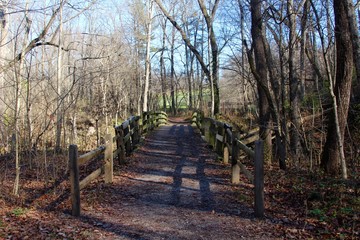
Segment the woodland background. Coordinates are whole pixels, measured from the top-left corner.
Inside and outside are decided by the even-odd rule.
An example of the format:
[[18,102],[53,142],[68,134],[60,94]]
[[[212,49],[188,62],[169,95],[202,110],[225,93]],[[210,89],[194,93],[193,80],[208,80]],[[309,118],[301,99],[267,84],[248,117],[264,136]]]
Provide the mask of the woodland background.
[[[17,197],[21,188],[21,179],[27,178],[26,169],[33,169],[36,178],[46,182],[60,176],[69,163],[63,159],[69,144],[78,144],[80,151],[89,151],[102,143],[104,134],[113,131],[113,127],[131,115],[140,115],[145,111],[164,110],[173,115],[186,115],[193,109],[199,109],[209,116],[225,120],[244,132],[255,127],[260,127],[260,137],[266,141],[267,164],[269,171],[275,167],[301,174],[305,171],[322,178],[332,177],[346,179],[344,191],[352,194],[347,203],[351,206],[351,216],[356,216],[360,203],[358,199],[360,153],[359,140],[359,85],[360,81],[359,2],[348,0],[251,0],[247,1],[235,0],[145,0],[122,1],[100,0],[48,0],[34,1],[0,0],[0,145],[2,180],[4,186],[12,186],[12,193]],[[323,200],[323,190],[316,190],[314,194]],[[332,192],[337,187],[329,186]]]

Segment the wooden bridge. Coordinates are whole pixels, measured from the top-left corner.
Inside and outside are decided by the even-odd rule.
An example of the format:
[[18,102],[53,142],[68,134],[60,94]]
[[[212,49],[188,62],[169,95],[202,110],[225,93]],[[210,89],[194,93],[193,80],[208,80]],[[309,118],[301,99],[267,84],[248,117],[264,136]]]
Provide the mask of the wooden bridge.
[[[136,221],[136,225],[149,226],[151,233],[137,233],[132,227],[118,235],[127,236],[145,239],[165,239],[173,236],[170,227],[176,225],[180,230],[181,239],[203,239],[196,234],[203,234],[204,240],[211,233],[211,239],[233,239],[235,230],[246,221],[247,227],[255,227],[247,222],[254,217],[264,217],[263,191],[262,142],[256,142],[255,151],[246,145],[254,142],[256,134],[245,136],[240,140],[237,133],[232,131],[231,126],[213,119],[205,118],[199,113],[195,112],[191,122],[183,122],[176,119],[167,119],[167,115],[162,112],[156,112],[130,118],[120,125],[115,127],[115,136],[106,135],[106,145],[78,157],[76,145],[71,145],[69,150],[72,209],[72,215],[98,220],[98,214],[105,214],[89,210],[91,206],[87,199],[86,187],[96,179],[104,174],[104,181],[111,190],[107,194],[106,199],[112,199],[111,208],[122,217],[116,219],[123,224],[126,218]],[[247,176],[249,184],[255,183],[255,205],[251,208],[239,204],[235,197],[234,188],[239,182],[240,170]],[[80,180],[79,166],[86,165],[90,160],[102,155],[103,164],[87,176]],[[255,178],[240,161],[243,152],[255,159]],[[199,233],[185,230],[192,225],[204,225]],[[246,231],[246,237],[258,236]],[[241,224],[233,227],[232,222]],[[159,232],[154,237],[157,227]],[[221,228],[221,233],[215,230]],[[230,156],[231,164],[228,164]],[[84,189],[84,193],[79,192]]]

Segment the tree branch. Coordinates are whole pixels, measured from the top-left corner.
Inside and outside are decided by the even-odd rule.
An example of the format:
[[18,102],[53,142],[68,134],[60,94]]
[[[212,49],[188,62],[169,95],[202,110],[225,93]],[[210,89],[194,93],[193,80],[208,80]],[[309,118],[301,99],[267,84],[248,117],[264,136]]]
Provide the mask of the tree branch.
[[154,0],[157,4],[166,17],[172,24],[180,33],[182,37],[186,44],[189,48],[194,54],[199,62],[205,74],[208,76],[210,75],[210,72],[205,63],[202,57],[195,47],[191,43],[185,32],[178,24],[175,20],[168,12],[164,7],[161,2],[160,0]]

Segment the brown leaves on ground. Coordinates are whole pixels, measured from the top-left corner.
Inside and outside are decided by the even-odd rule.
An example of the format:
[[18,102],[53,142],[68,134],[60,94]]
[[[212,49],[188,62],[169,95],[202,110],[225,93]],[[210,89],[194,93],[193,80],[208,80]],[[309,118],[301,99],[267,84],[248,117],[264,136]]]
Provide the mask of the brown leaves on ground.
[[[121,166],[115,165],[114,184],[105,184],[101,178],[93,182],[81,192],[82,217],[78,218],[71,217],[68,177],[66,171],[66,156],[54,156],[55,159],[48,158],[49,168],[45,170],[38,166],[30,170],[28,165],[22,168],[21,191],[19,197],[12,196],[11,191],[14,177],[13,166],[6,160],[1,161],[2,174],[6,174],[1,177],[0,206],[0,239],[138,239],[304,239],[356,239],[360,237],[359,213],[360,208],[359,189],[359,181],[343,181],[321,177],[317,174],[299,170],[284,172],[274,167],[270,170],[266,170],[265,183],[265,219],[254,219],[252,210],[254,201],[253,186],[242,176],[242,183],[235,186],[230,183],[230,168],[215,160],[216,156],[206,148],[204,142],[202,147],[193,146],[193,142],[199,141],[200,137],[184,134],[191,129],[185,126],[179,129],[174,129],[185,136],[187,143],[180,143],[178,136],[166,141],[174,141],[173,145],[165,143],[151,134],[146,137],[145,144],[128,159],[128,164]],[[86,172],[98,167],[98,162],[83,169]],[[43,162],[40,157],[32,162]],[[171,155],[171,148],[178,153]],[[249,162],[244,162],[251,170]]]
[[[265,198],[266,220],[272,222],[279,231],[283,232],[285,238],[306,239],[312,238],[319,239],[356,239],[360,237],[360,223],[359,219],[360,209],[359,182],[352,180],[347,181],[325,177],[319,174],[301,170],[290,170],[285,172],[274,167],[270,170],[266,170],[265,183]],[[238,190],[240,202],[252,204],[253,189],[253,185],[249,184],[241,184]],[[248,189],[244,192],[242,189]]]

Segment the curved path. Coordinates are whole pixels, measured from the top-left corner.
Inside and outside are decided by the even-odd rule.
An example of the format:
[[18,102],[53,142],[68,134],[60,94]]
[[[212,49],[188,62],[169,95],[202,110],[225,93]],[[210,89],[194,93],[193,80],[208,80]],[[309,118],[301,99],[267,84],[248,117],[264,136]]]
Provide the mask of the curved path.
[[[251,208],[243,206],[238,200],[239,196],[236,195],[236,188],[229,183],[230,172],[229,168],[216,161],[217,156],[208,148],[206,144],[190,125],[184,122],[173,122],[168,125],[160,127],[146,137],[144,143],[132,156],[128,158],[129,163],[124,167],[117,168],[113,185],[100,185],[102,191],[99,191],[99,184],[89,188],[84,195],[86,199],[83,204],[82,216],[83,220],[98,228],[98,234],[90,236],[99,239],[240,239],[268,239],[277,237],[265,229],[272,229],[266,221],[253,220]],[[96,199],[102,198],[102,202],[90,200],[96,194]],[[98,192],[102,192],[100,197]]]

